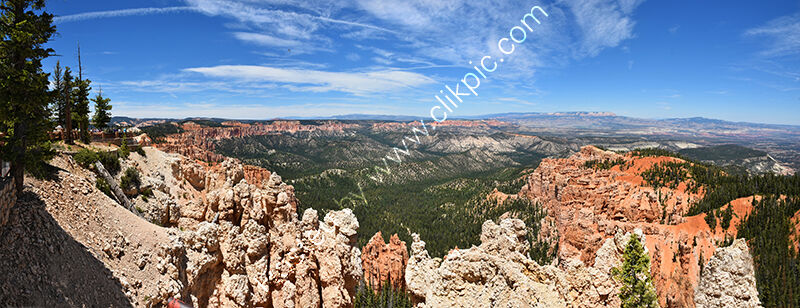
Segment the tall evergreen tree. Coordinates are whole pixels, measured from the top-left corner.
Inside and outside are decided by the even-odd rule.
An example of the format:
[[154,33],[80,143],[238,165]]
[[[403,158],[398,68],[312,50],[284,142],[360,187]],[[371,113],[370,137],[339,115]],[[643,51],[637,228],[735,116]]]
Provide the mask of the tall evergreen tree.
[[621,268],[614,268],[612,271],[615,278],[622,283],[622,286],[619,295],[622,302],[620,307],[627,308],[650,307],[658,307],[658,303],[656,294],[650,274],[650,261],[649,256],[645,253],[644,248],[638,236],[632,233],[623,255],[623,263]]
[[102,130],[106,129],[111,119],[111,115],[110,111],[112,108],[109,98],[104,98],[102,95],[102,88],[96,96],[92,101],[95,103],[95,112],[92,121],[94,126],[99,129]]
[[53,127],[48,106],[51,100],[48,90],[49,76],[41,69],[41,61],[53,53],[52,49],[41,47],[52,37],[56,30],[52,23],[53,15],[43,12],[45,0],[1,0],[0,5],[0,131],[4,135],[0,140],[0,158],[10,162],[18,196],[23,192],[24,171],[29,168],[38,166],[52,155],[50,148],[48,133]]
[[63,70],[58,60],[52,75],[53,78],[52,81],[53,87],[51,95],[52,95],[52,104],[51,112],[53,112],[55,116],[55,120],[57,125],[61,125],[62,129],[66,126],[65,119],[65,110],[63,102],[63,98],[61,95],[61,89],[64,87]]
[[73,115],[73,120],[77,123],[79,130],[79,134],[81,141],[87,144],[90,143],[90,137],[88,129],[89,123],[90,103],[89,96],[91,89],[90,85],[91,81],[83,78],[82,71],[82,66],[80,52],[80,46],[78,46],[78,60],[79,66],[78,77],[75,81],[73,93],[74,106]]
[[62,101],[62,105],[64,109],[64,124],[63,128],[66,134],[65,137],[65,143],[69,144],[73,144],[73,130],[72,121],[73,97],[72,93],[73,91],[74,79],[70,67],[65,67],[63,77],[63,84],[60,90],[58,91]]

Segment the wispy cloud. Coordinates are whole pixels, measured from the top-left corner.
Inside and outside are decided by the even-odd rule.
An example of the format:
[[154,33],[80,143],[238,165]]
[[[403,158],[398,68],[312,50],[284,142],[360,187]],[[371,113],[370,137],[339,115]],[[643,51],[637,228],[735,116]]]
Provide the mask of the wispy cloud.
[[264,34],[256,33],[238,32],[234,32],[234,37],[240,40],[254,43],[260,45],[264,46],[281,47],[293,47],[301,45],[301,42],[295,40],[291,40],[283,39],[268,35]]
[[765,37],[768,41],[766,49],[761,52],[761,55],[769,57],[800,55],[800,14],[793,14],[795,15],[781,17],[773,20],[762,26],[745,31],[745,36],[756,37]]
[[187,72],[198,73],[208,77],[238,80],[252,82],[262,82],[283,84],[294,90],[301,91],[321,92],[336,91],[360,95],[379,93],[390,91],[396,91],[434,83],[434,80],[418,73],[403,71],[390,71],[392,70],[365,72],[335,72],[305,69],[291,69],[261,66],[233,65],[223,66],[188,68],[183,71]]
[[[361,22],[332,18],[331,17],[286,11],[256,6],[254,1],[216,0],[186,0],[187,4],[207,15],[214,16],[225,16],[233,18],[240,22],[256,26],[263,29],[273,30],[289,36],[307,38],[320,27],[320,23],[339,25],[362,28],[389,33],[400,34],[393,30]],[[299,2],[285,5],[302,6]]]
[[502,98],[498,98],[497,100],[505,102],[509,102],[515,104],[529,106],[536,106],[539,104],[538,103],[520,99],[513,97],[506,97]]
[[635,22],[632,18],[632,13],[638,5],[644,1],[630,0],[615,1],[603,0],[574,0],[572,1],[566,1],[575,17],[575,20],[580,28],[581,48],[578,52],[578,56],[596,56],[601,51],[606,48],[618,46],[620,42],[634,37],[633,30]]
[[181,12],[197,12],[198,10],[192,7],[172,7],[156,8],[150,7],[152,8],[140,8],[104,11],[88,12],[70,15],[58,16],[54,18],[54,22],[57,24],[101,18],[107,18],[129,16],[134,16],[158,14],[163,14]]

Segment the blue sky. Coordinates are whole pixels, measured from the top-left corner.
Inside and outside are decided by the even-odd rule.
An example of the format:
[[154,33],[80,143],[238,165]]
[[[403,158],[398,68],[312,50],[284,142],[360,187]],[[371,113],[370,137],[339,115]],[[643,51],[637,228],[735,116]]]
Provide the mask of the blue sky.
[[[45,69],[51,72],[56,60],[71,67],[77,66],[76,47],[80,42],[85,75],[112,100],[114,114],[138,117],[185,117],[196,116],[255,119],[295,116],[325,116],[350,113],[418,115],[428,117],[449,85],[452,89],[486,55],[488,65],[501,58],[497,70],[486,75],[474,95],[466,96],[451,113],[450,117],[503,112],[607,111],[622,115],[647,118],[704,117],[737,121],[800,124],[800,1],[700,1],[584,0],[535,1],[371,0],[296,1],[280,0],[197,0],[85,1],[49,0],[47,10],[55,15],[59,35],[49,44],[59,55],[44,62]],[[548,14],[534,13],[542,24],[527,19],[532,28],[511,55],[503,55],[496,45],[515,25],[524,28],[519,19],[538,5]]]

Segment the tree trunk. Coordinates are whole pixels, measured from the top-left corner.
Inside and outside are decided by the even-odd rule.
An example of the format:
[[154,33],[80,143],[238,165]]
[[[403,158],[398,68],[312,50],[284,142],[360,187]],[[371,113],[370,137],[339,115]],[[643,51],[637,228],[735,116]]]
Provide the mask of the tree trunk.
[[11,168],[14,179],[16,192],[18,199],[22,197],[24,186],[25,157],[25,153],[27,149],[27,144],[26,140],[27,136],[27,127],[28,123],[24,122],[15,124],[15,138],[19,139],[15,146],[14,155],[15,159],[11,162],[12,164]]
[[16,193],[18,199],[21,198],[24,190],[24,161],[20,161],[16,162],[13,162],[11,166],[11,172],[14,178]]
[[112,193],[113,193],[120,205],[121,205],[133,213],[140,217],[144,217],[133,205],[129,200],[121,189],[117,184],[114,179],[111,175],[103,166],[99,161],[95,162],[95,166],[99,174],[104,178],[111,188]]
[[72,119],[71,118],[71,105],[72,103],[68,98],[65,104],[65,118],[66,125],[65,129],[66,133],[65,143],[68,144],[74,144],[73,139]]

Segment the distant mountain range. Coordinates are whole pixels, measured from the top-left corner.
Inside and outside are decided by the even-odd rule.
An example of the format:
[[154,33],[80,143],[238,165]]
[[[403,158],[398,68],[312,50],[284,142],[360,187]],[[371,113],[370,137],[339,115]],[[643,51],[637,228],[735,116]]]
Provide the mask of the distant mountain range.
[[[715,126],[732,126],[762,128],[787,129],[800,132],[800,125],[789,125],[743,122],[736,122],[699,117],[685,118],[647,119],[619,116],[610,112],[561,112],[545,113],[531,112],[529,113],[503,113],[469,116],[453,117],[452,120],[484,120],[493,119],[521,124],[531,127],[554,127],[588,129],[594,130],[599,129],[631,129],[656,126],[694,126],[698,125]],[[242,122],[253,122],[269,120],[366,120],[389,121],[412,121],[428,118],[424,117],[404,115],[350,114],[321,117],[288,117],[269,119],[236,120]],[[112,123],[119,123],[136,124],[144,122],[206,120],[218,122],[227,121],[231,119],[194,117],[180,119],[172,118],[134,118],[122,116],[112,117]]]

